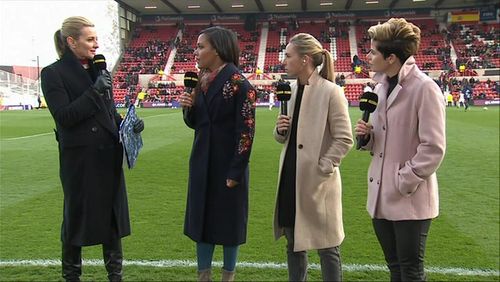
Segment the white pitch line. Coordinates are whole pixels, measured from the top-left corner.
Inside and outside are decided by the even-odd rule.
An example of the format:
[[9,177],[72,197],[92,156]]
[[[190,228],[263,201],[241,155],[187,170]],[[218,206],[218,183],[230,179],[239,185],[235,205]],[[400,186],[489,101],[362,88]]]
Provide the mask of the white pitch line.
[[49,133],[44,133],[32,135],[17,137],[11,138],[7,138],[0,141],[8,141],[24,139],[36,137],[43,136],[51,134],[53,134],[53,132],[47,132]]
[[146,119],[156,117],[165,116],[174,114],[178,114],[178,112],[174,112],[170,113],[160,114],[148,116],[142,117],[142,119]]
[[[53,132],[47,132],[49,133],[44,133],[32,135],[18,137],[2,139],[1,141],[11,141],[23,139],[31,138],[53,134]],[[147,116],[141,119],[146,119],[163,116],[174,114],[176,113],[165,113],[167,114],[162,114]]]
[[[446,275],[469,276],[500,276],[499,270],[485,269],[450,268],[440,267],[431,267],[426,267],[426,272]],[[165,268],[182,267],[196,267],[196,261],[186,260],[124,260],[124,265]],[[0,266],[12,266],[16,267],[23,266],[60,266],[61,262],[57,259],[37,259],[35,260],[0,260]],[[387,272],[387,267],[382,265],[362,264],[343,264],[342,269],[346,272],[371,272],[375,271],[382,272]],[[241,268],[274,269],[287,269],[286,263],[264,262],[238,262],[237,266]],[[103,265],[103,260],[92,259],[83,261],[83,265],[95,266],[99,266]],[[319,270],[320,264],[309,264],[309,268]],[[222,267],[223,263],[219,261],[215,261],[212,266],[218,267]]]

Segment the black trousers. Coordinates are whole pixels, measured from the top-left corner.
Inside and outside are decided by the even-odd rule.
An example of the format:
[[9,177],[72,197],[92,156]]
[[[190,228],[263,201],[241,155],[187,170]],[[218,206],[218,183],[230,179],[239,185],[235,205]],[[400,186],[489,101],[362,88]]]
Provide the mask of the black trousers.
[[375,233],[382,248],[391,276],[391,281],[426,281],[424,269],[424,258],[427,235],[431,224],[431,219],[422,220],[391,221],[383,219],[373,219],[372,221]]

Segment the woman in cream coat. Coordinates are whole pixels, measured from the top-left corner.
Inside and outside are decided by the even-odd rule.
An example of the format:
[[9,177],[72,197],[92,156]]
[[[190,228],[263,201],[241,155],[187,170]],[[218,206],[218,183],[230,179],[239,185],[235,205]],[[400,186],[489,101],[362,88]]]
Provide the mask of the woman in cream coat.
[[[302,33],[294,36],[286,48],[284,65],[288,74],[297,77],[297,82],[291,85],[292,91],[288,116],[283,115],[279,116],[274,133],[275,139],[280,143],[284,144],[280,160],[279,178],[274,224],[274,229],[276,240],[284,235],[287,239],[288,269],[290,281],[305,281],[307,277],[307,250],[317,249],[320,257],[323,280],[328,281],[338,281],[342,279],[339,246],[344,238],[342,218],[340,163],[353,145],[350,119],[348,113],[348,104],[341,88],[333,83],[333,66],[331,56],[312,35]],[[323,67],[319,74],[316,68],[322,63]]]
[[425,281],[424,262],[425,244],[432,218],[438,217],[438,186],[436,172],[444,157],[445,149],[445,106],[440,89],[434,81],[419,70],[412,55],[416,54],[420,41],[420,29],[403,19],[390,19],[388,22],[371,27],[368,32],[372,40],[370,52],[367,57],[373,71],[378,72],[373,79],[379,83],[374,91],[378,96],[378,105],[369,123],[359,120],[355,130],[357,136],[364,136],[362,149],[371,151],[372,159],[368,174],[368,192],[367,209],[371,217],[376,235],[383,250],[388,267],[391,273],[391,281]]

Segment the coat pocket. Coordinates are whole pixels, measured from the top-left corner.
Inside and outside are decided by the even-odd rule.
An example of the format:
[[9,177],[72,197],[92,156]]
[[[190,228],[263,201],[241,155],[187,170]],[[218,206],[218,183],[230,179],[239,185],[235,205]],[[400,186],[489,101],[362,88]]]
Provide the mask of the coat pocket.
[[332,163],[329,159],[323,157],[319,159],[318,165],[319,171],[321,176],[328,177],[329,177],[333,174],[334,170],[334,167]]
[[326,158],[320,158],[318,163],[319,169],[322,173],[328,175],[332,175],[333,171],[333,162]]
[[396,175],[395,184],[399,191],[402,196],[407,197],[411,196],[417,190],[419,186],[424,180],[414,174],[411,168],[405,165],[401,168],[399,168],[399,164],[397,164],[396,171]]

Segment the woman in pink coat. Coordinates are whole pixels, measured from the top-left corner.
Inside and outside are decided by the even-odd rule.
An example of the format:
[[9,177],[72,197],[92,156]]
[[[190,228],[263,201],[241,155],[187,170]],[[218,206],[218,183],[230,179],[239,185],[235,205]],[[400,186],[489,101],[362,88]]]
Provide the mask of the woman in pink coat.
[[436,173],[443,159],[445,151],[445,107],[440,89],[432,79],[419,70],[412,55],[417,53],[420,41],[420,29],[403,19],[391,19],[385,23],[372,26],[368,31],[371,40],[371,49],[367,57],[372,69],[376,74],[373,79],[379,83],[374,91],[378,96],[378,104],[369,124],[359,119],[355,129],[355,134],[362,137],[362,149],[371,151],[372,159],[368,174],[368,190],[367,209],[372,219],[374,230],[385,256],[386,261],[391,274],[391,281],[425,281],[424,266],[424,256],[426,239],[432,219],[438,216],[438,187]]

